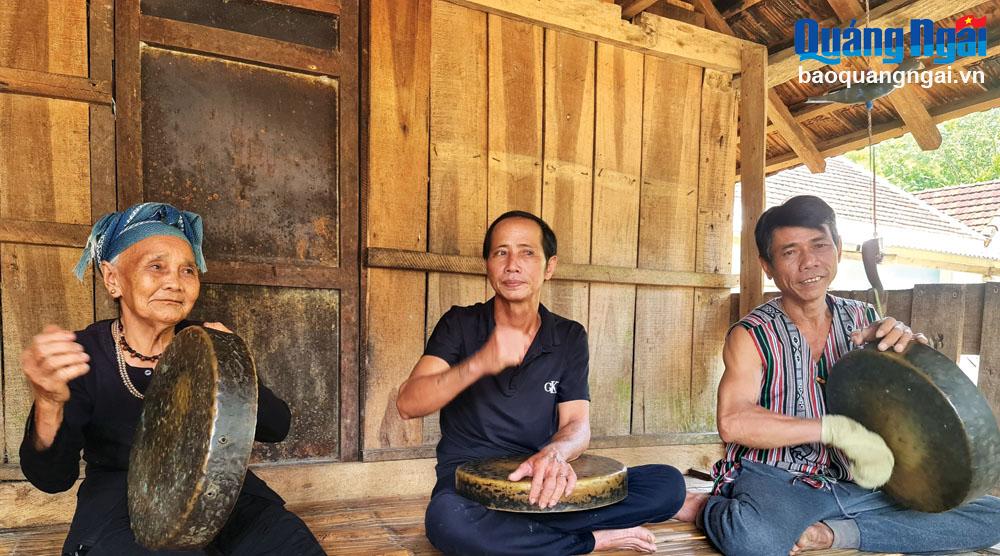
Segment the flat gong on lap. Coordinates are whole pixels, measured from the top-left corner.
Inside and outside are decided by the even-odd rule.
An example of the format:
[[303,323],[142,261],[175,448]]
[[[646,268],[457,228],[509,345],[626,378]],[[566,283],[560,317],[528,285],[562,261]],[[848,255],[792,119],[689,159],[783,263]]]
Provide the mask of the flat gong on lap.
[[572,494],[565,496],[552,508],[543,509],[529,503],[531,479],[527,478],[517,481],[510,481],[506,478],[525,460],[526,456],[506,457],[462,464],[455,472],[456,488],[458,493],[491,509],[514,512],[531,513],[553,513],[591,509],[611,505],[624,499],[627,494],[627,470],[624,465],[610,458],[585,454],[570,463],[578,478]]
[[178,333],[161,357],[145,395],[142,414],[130,456],[128,479],[128,498],[131,526],[138,542],[150,549],[189,549],[203,547],[213,539],[228,519],[241,490],[254,439],[258,391],[255,365],[243,340],[238,336],[192,325]]
[[911,343],[903,353],[892,351],[879,352],[872,344],[843,356],[830,371],[827,385],[828,413],[848,416],[882,436],[894,455],[895,463],[891,477],[883,490],[903,505],[923,512],[942,512],[982,496],[1000,481],[1000,434],[996,419],[984,397],[957,365],[938,351],[918,343]]

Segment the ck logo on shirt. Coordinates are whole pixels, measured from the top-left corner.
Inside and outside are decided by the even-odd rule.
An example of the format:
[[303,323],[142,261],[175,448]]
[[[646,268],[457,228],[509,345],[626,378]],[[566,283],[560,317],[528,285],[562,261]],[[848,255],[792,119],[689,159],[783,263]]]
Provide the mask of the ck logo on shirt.
[[556,394],[556,386],[560,381],[549,381],[545,383],[544,388],[545,392],[552,394]]

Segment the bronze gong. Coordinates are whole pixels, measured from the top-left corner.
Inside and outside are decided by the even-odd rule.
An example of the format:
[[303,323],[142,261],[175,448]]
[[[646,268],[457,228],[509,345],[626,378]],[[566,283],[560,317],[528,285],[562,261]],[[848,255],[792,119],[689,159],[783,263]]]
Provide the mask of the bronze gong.
[[911,343],[902,354],[891,350],[880,352],[871,343],[863,349],[853,351],[841,358],[831,370],[826,387],[829,413],[848,416],[881,435],[894,455],[895,463],[890,480],[882,489],[903,505],[923,512],[943,512],[980,497],[1000,481],[1000,431],[990,407],[975,385],[955,363],[939,352],[922,344]]
[[132,529],[138,542],[150,549],[190,549],[203,547],[215,537],[227,520],[240,493],[254,440],[258,391],[255,364],[240,336],[192,325],[178,333],[160,358],[145,396],[141,417],[130,456],[128,479],[128,502]]
[[510,481],[506,479],[528,456],[505,457],[461,464],[456,471],[456,489],[458,493],[491,509],[525,513],[554,513],[597,508],[617,503],[627,496],[627,470],[624,465],[610,458],[585,454],[570,463],[577,476],[577,482],[570,496],[565,496],[552,508],[542,509],[528,502],[532,479],[528,478],[517,481]]

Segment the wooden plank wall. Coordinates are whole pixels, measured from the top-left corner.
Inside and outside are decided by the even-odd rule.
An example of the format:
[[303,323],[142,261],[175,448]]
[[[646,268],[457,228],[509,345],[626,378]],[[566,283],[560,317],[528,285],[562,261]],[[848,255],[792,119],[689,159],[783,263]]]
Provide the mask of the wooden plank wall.
[[[92,272],[80,283],[71,274],[94,213],[114,206],[113,153],[107,150],[109,109],[74,100],[55,100],[44,95],[0,93],[0,230],[0,306],[2,310],[2,397],[0,401],[0,432],[3,436],[3,463],[15,464],[32,395],[18,363],[21,351],[44,325],[52,322],[70,330],[82,328],[95,318],[95,305]],[[86,2],[74,0],[7,0],[0,5],[0,70],[28,72],[38,81],[61,79],[67,84],[110,78],[110,1]],[[93,30],[88,37],[88,13]]]
[[411,370],[437,320],[451,305],[468,305],[493,295],[481,274],[481,240],[490,221],[507,210],[522,209],[542,215],[557,232],[560,264],[647,270],[659,276],[682,271],[695,280],[680,287],[667,278],[654,283],[612,278],[597,282],[557,279],[544,286],[543,301],[551,310],[585,324],[591,335],[592,426],[597,447],[714,440],[714,393],[721,371],[721,346],[732,302],[727,287],[697,287],[704,276],[728,278],[731,272],[731,213],[735,165],[736,98],[730,74],[688,65],[438,0],[402,4],[388,0],[371,1],[369,184],[367,194],[367,246],[426,254],[464,256],[455,272],[414,270],[384,262],[367,269],[363,455],[371,460],[429,455],[438,435],[437,416],[407,422],[398,418],[394,404],[397,388]]

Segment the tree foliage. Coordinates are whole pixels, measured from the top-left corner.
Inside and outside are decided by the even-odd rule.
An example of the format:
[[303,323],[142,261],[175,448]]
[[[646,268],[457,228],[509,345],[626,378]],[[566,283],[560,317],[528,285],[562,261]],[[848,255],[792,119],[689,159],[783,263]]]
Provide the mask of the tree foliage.
[[[877,173],[902,188],[911,191],[1000,179],[1000,107],[988,111],[975,113],[943,123],[938,126],[942,137],[942,145],[934,151],[922,151],[916,143],[911,134],[878,143],[875,147]],[[845,154],[847,158],[869,169],[869,156],[867,148]]]

